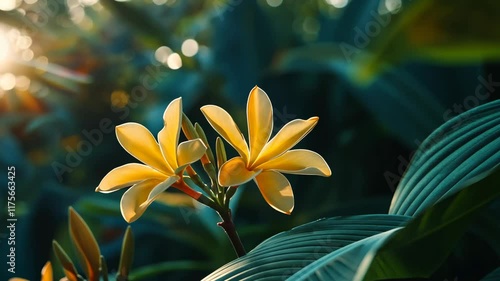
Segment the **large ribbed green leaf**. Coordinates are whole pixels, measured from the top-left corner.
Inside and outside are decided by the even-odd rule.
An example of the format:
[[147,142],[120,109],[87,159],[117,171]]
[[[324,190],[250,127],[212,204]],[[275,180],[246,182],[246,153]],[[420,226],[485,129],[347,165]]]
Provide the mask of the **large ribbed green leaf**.
[[431,134],[421,145],[412,160],[399,185],[393,198],[389,213],[396,214],[414,216],[446,196],[455,192],[462,187],[464,182],[494,167],[500,163],[500,101],[494,101],[470,110],[448,121]]
[[402,228],[394,229],[356,242],[322,257],[296,273],[288,280],[335,280],[339,281],[396,279],[413,278],[429,278],[445,261],[474,218],[494,200],[500,196],[500,168],[488,176],[482,175],[466,188],[428,208]]
[[363,259],[372,251],[378,249],[387,241],[396,234],[399,228],[395,228],[375,235],[356,242],[324,256],[300,270],[288,279],[288,281],[309,280],[313,280],[317,281],[324,280],[350,281],[357,277],[358,268],[362,266]]
[[337,217],[320,220],[297,227],[289,231],[278,234],[264,241],[246,255],[223,266],[208,276],[203,280],[244,280],[249,279],[253,280],[263,278],[267,280],[281,280],[293,274],[308,264],[329,253],[357,241],[395,228],[405,223],[409,217],[393,215],[359,215],[361,216]]

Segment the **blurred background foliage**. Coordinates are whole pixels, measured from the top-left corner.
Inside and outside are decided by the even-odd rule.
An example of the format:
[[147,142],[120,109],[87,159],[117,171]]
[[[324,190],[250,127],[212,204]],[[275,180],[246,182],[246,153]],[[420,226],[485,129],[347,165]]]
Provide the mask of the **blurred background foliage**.
[[[283,215],[268,207],[253,182],[241,188],[233,206],[236,224],[247,250],[275,233],[318,218],[349,214],[386,213],[394,190],[416,148],[439,125],[461,112],[498,98],[500,76],[497,61],[500,54],[498,25],[500,6],[495,0],[472,3],[468,1],[336,0],[293,1],[289,0],[212,0],[204,1],[146,0],[126,1],[104,0],[1,0],[0,8],[0,164],[16,167],[17,265],[19,276],[36,280],[43,263],[52,258],[51,241],[55,238],[67,248],[67,207],[72,204],[92,228],[111,271],[117,268],[122,237],[127,225],[119,213],[120,192],[108,195],[94,193],[94,189],[105,174],[113,168],[134,160],[119,145],[114,134],[114,126],[129,121],[142,123],[154,133],[162,128],[162,114],[167,104],[176,97],[183,97],[184,110],[193,122],[200,122],[214,144],[215,137],[198,108],[207,103],[223,106],[244,128],[246,99],[251,87],[258,85],[267,92],[273,102],[276,128],[296,118],[320,117],[319,125],[299,145],[322,154],[334,172],[331,178],[289,177],[295,192],[296,208],[291,216]],[[149,280],[197,280],[235,257],[213,211],[169,194],[150,207],[144,216],[132,225],[136,239],[135,274]],[[0,181],[2,187],[0,207],[6,208],[7,179],[5,175]],[[147,275],[159,268],[165,271],[154,277]],[[143,268],[161,263],[159,267]],[[7,244],[1,244],[2,254]]]

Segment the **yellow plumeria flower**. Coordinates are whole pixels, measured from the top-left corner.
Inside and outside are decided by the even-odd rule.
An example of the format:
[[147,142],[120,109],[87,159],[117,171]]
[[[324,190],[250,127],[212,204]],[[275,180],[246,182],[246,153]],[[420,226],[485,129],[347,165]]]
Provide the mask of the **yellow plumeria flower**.
[[[41,281],[53,281],[53,271],[52,266],[50,261],[48,261],[44,266],[41,271]],[[10,278],[9,281],[30,281],[27,279],[15,277],[14,278]],[[64,278],[60,280],[63,281],[68,279]]]
[[247,118],[249,141],[248,145],[238,127],[228,113],[223,109],[214,105],[208,105],[201,108],[201,110],[213,128],[230,144],[236,149],[240,156],[229,160],[221,166],[218,177],[219,184],[223,186],[237,186],[254,179],[264,198],[271,207],[283,213],[290,214],[294,207],[294,200],[293,193],[290,183],[282,173],[309,175],[330,176],[331,172],[329,166],[321,156],[315,152],[303,149],[289,150],[294,146],[313,129],[319,118],[314,116],[306,120],[296,119],[287,124],[269,141],[273,127],[273,108],[268,96],[263,90],[256,86],[250,92],[247,103]]
[[130,223],[138,219],[152,202],[164,191],[171,186],[175,187],[195,199],[199,198],[201,194],[188,187],[182,180],[182,174],[185,166],[198,160],[204,155],[206,148],[201,139],[188,140],[178,144],[182,119],[182,98],[177,98],[168,105],[163,115],[164,127],[158,134],[158,143],[146,127],[136,123],[126,123],[116,127],[117,138],[122,147],[130,154],[145,164],[131,163],[116,168],[109,172],[102,180],[96,190],[103,193],[108,193],[133,185],[123,194],[120,204],[122,214],[125,220]]

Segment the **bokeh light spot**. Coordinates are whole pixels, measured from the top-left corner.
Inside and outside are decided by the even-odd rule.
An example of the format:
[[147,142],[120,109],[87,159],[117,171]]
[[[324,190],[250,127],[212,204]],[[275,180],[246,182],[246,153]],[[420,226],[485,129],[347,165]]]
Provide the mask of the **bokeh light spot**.
[[22,60],[26,61],[30,61],[32,60],[34,56],[34,52],[32,50],[28,49],[26,50],[24,50],[21,54],[21,56]]
[[326,0],[327,3],[335,7],[336,8],[343,8],[347,5],[349,1],[347,0]]
[[18,48],[23,49],[27,49],[32,45],[32,41],[31,37],[27,36],[20,36],[18,39],[16,44]]
[[25,90],[27,91],[30,87],[31,81],[28,77],[21,75],[23,76],[18,76],[16,79],[16,83],[15,87],[20,90]]
[[266,0],[267,4],[272,7],[277,7],[281,5],[283,1],[284,0]]
[[188,39],[184,41],[181,47],[182,52],[185,56],[190,57],[191,57],[197,54],[199,49],[199,46],[197,42],[193,39]]
[[1,32],[0,34],[0,62],[4,61],[8,58],[10,51],[10,46],[9,41]]
[[19,0],[1,0],[0,3],[0,10],[6,11],[10,11],[16,9],[21,3],[21,1]]
[[11,90],[15,87],[16,83],[16,77],[11,73],[4,73],[0,78],[0,88],[6,91]]
[[129,100],[129,95],[125,92],[121,90],[116,90],[111,93],[111,103],[113,107],[118,108],[122,108],[126,106],[128,104]]
[[154,55],[156,60],[162,63],[167,63],[167,60],[170,54],[172,54],[172,50],[169,47],[165,46],[161,46],[156,50]]
[[84,19],[85,15],[85,11],[83,7],[79,6],[75,6],[69,10],[70,17],[73,22],[77,24],[81,22]]
[[305,32],[310,34],[314,34],[318,33],[320,29],[320,25],[318,21],[314,18],[310,17],[307,17],[303,22],[302,27]]
[[169,1],[167,0],[153,0],[153,3],[157,5],[162,5],[167,3]]
[[97,0],[79,0],[80,4],[84,6],[91,6],[97,3],[99,1]]
[[66,3],[68,4],[66,4],[69,9],[71,9],[75,7],[80,6],[80,4],[79,0],[66,0]]
[[167,63],[168,67],[169,67],[174,70],[179,69],[182,65],[182,60],[179,54],[175,53],[172,53],[172,54],[168,56]]
[[48,64],[49,62],[48,58],[45,56],[39,56],[41,57],[37,57],[36,61],[37,59],[37,63],[38,62],[42,64]]
[[388,11],[392,13],[397,13],[401,8],[402,4],[401,0],[385,0],[385,6]]

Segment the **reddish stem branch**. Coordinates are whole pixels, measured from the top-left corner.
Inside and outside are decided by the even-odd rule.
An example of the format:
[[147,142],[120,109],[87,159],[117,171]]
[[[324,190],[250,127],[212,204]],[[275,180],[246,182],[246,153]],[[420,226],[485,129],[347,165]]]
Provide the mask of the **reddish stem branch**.
[[218,225],[222,227],[225,231],[238,257],[245,256],[246,252],[237,232],[232,218],[231,212],[228,208],[227,212],[222,211],[218,211],[219,214],[223,221],[218,223]]

